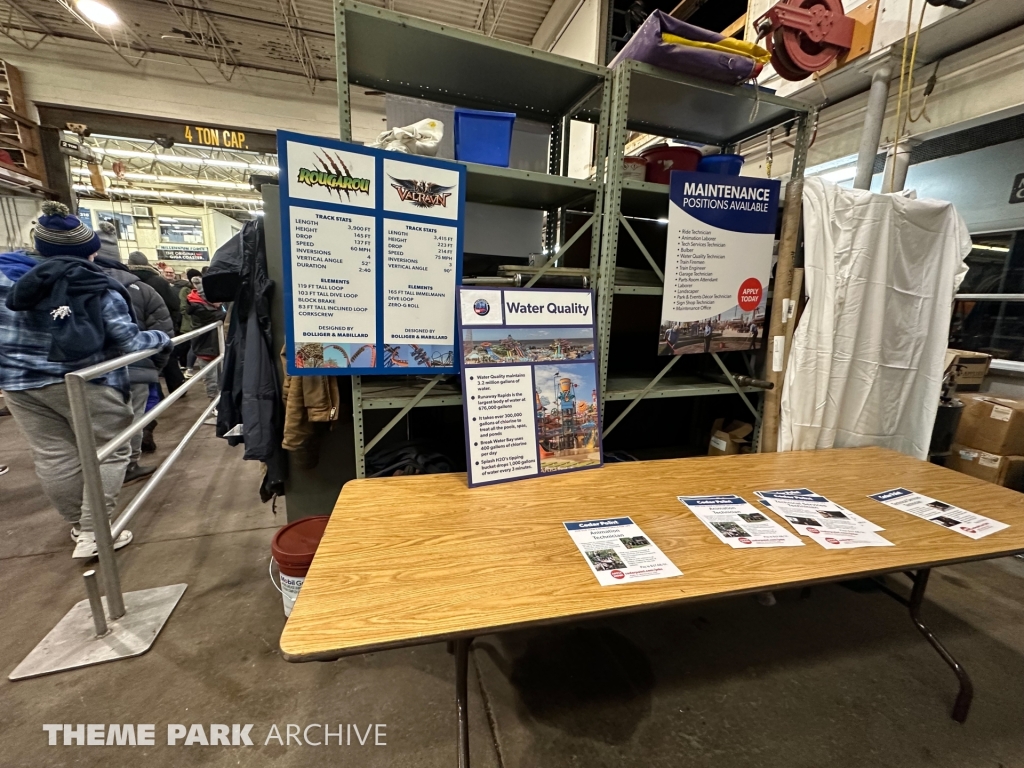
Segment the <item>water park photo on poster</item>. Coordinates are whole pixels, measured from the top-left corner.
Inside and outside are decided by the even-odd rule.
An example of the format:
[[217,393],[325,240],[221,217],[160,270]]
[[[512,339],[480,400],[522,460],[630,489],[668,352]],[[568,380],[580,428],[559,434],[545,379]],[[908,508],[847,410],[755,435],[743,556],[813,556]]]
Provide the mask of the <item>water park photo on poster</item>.
[[466,365],[516,363],[529,363],[568,360],[594,360],[595,343],[592,328],[552,327],[539,327],[495,328],[463,327],[463,358]]
[[593,364],[568,364],[558,365],[538,365],[534,367],[535,409],[541,473],[601,465],[599,405],[596,380],[596,369]]

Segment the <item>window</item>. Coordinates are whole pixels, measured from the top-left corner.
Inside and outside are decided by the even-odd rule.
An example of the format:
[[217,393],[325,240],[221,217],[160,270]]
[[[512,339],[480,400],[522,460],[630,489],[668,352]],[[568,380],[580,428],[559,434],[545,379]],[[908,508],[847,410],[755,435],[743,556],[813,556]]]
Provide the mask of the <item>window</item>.
[[103,211],[94,211],[100,223],[101,222],[110,222],[114,224],[117,232],[117,236],[119,240],[135,241],[136,237],[134,223],[134,217],[130,215],[113,212]]
[[996,359],[1024,361],[1024,292],[1024,231],[974,237],[974,247],[966,261],[969,270],[958,292],[958,299],[954,304],[949,346],[953,348],[987,353]]
[[174,217],[160,216],[159,220],[160,239],[161,243],[176,244],[200,245],[204,243],[204,237],[201,219],[197,218]]

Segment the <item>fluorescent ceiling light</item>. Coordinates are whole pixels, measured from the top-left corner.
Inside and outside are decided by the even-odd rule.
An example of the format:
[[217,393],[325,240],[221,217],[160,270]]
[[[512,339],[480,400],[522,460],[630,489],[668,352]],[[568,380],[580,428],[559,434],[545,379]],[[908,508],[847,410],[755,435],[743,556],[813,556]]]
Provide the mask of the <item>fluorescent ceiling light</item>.
[[103,26],[114,26],[120,24],[120,19],[117,13],[106,5],[96,0],[76,0],[76,7],[88,20]]
[[[123,174],[123,178],[131,181],[150,182],[154,183],[236,190],[252,190],[248,183],[186,177],[161,175],[135,172],[127,172]],[[90,175],[88,170],[84,168],[75,168],[71,171],[75,175],[84,177]],[[117,175],[112,171],[103,169],[101,173],[105,178],[118,179]]]
[[[262,198],[252,197],[247,198],[217,195],[209,195],[157,190],[141,190],[115,187],[108,190],[110,196],[142,197],[199,202],[222,203],[232,203],[259,206],[263,205]],[[75,191],[94,193],[95,191],[90,185],[76,184],[72,186]]]
[[262,173],[279,173],[279,166],[226,160],[132,150],[113,149],[98,147],[91,147],[98,154],[114,157],[140,159],[165,163],[181,164],[239,169]]
[[978,250],[984,250],[1000,252],[1008,252],[1010,247],[994,246],[978,244],[973,244],[971,249]]

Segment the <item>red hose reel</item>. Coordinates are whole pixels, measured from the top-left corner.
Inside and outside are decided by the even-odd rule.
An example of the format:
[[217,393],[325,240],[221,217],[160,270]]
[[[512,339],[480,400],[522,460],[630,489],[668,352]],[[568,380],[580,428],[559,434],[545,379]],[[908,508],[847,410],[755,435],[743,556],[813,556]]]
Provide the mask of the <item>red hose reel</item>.
[[841,0],[782,0],[758,19],[755,25],[759,35],[766,38],[767,48],[772,56],[771,62],[776,72],[785,79],[792,81],[802,80],[823,69],[851,48],[855,24],[853,19],[845,15]]

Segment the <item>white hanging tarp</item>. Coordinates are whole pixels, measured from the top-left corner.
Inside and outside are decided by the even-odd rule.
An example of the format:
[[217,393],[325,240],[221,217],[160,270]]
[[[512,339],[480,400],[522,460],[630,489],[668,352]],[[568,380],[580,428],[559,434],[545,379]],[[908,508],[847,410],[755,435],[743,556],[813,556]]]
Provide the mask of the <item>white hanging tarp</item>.
[[967,270],[964,260],[972,248],[965,223],[950,202],[846,189],[817,178],[808,178],[804,186],[805,284],[809,299],[794,336],[783,390],[778,451],[873,445],[887,447],[918,458],[926,459],[941,386],[953,298]]

